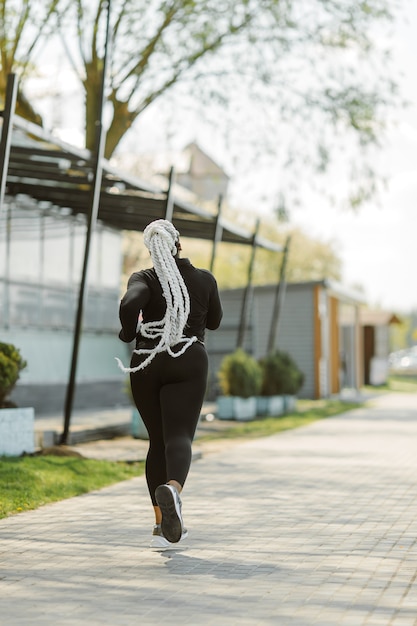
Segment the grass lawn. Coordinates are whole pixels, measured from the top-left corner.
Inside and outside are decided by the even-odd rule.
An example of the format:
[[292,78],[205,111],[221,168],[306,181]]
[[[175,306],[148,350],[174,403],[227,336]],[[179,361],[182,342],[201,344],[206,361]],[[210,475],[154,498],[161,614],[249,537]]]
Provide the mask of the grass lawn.
[[[35,509],[45,504],[80,495],[143,474],[144,462],[132,463],[103,461],[69,456],[49,456],[0,457],[0,519],[24,511]],[[199,437],[198,442],[207,440],[258,437],[266,436],[286,430],[306,425],[314,421],[339,414],[360,405],[333,400],[304,401],[300,399],[297,403],[298,412],[281,417],[267,417],[248,422],[236,422],[230,428]]]
[[386,387],[387,390],[395,392],[401,392],[412,393],[417,392],[417,376],[415,375],[413,376],[393,376],[389,378],[388,383]]
[[144,473],[144,462],[131,464],[72,457],[48,456],[24,456],[22,457],[0,457],[0,519],[19,512],[38,508],[44,504],[57,501],[79,495],[140,475]]
[[267,436],[309,424],[320,419],[331,417],[357,408],[361,405],[357,403],[344,402],[337,400],[297,400],[297,412],[280,417],[265,417],[246,422],[237,422],[230,428],[215,432],[199,437],[198,441],[207,441],[217,439],[229,439],[242,437],[253,438]]

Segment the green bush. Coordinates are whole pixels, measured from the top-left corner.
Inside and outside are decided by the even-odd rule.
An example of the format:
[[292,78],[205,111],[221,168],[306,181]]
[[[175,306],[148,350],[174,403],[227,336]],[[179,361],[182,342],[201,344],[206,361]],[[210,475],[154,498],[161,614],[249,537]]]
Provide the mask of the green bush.
[[218,376],[220,387],[224,395],[231,396],[237,396],[245,398],[259,395],[262,377],[262,372],[259,363],[242,349],[237,349],[234,353],[227,355],[223,360],[219,369]]
[[259,361],[262,373],[261,395],[265,396],[282,395],[296,395],[304,382],[304,375],[299,369],[296,363],[288,353],[280,351],[274,351]]
[[12,402],[8,398],[19,378],[20,372],[22,370],[27,366],[27,362],[23,360],[18,349],[13,345],[0,342],[0,408],[14,406]]

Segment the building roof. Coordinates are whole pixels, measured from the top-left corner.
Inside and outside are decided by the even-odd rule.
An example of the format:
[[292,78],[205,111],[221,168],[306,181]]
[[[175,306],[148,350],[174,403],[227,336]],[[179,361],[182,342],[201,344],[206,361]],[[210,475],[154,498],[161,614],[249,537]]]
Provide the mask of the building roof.
[[210,176],[219,176],[229,181],[229,177],[225,172],[223,168],[215,161],[195,142],[192,142],[184,148],[183,153],[187,161],[187,167],[184,173],[192,173],[198,178]]
[[[317,280],[310,280],[294,282],[290,281],[286,283],[286,289],[291,290],[312,290],[314,287],[319,286],[323,287],[329,295],[336,297],[337,299],[345,304],[351,304],[357,306],[365,304],[365,302],[363,294],[354,290],[350,289],[335,281],[327,279],[321,279]],[[276,288],[276,284],[269,284],[257,285],[254,288],[258,291],[268,291]],[[237,288],[233,288],[226,290],[231,292],[234,291],[244,290],[244,286]]]
[[399,324],[403,322],[397,315],[387,311],[382,310],[368,309],[361,309],[360,314],[360,322],[362,326],[388,326],[394,324]]
[[[91,184],[94,175],[92,154],[87,150],[74,147],[59,140],[36,125],[14,115],[10,154],[6,185],[7,196],[27,195],[39,201],[48,202],[64,211],[66,215],[88,214],[90,208]],[[159,188],[115,169],[107,160],[103,160],[103,173],[98,218],[105,224],[116,229],[143,231],[147,224],[156,219],[165,218],[168,194],[168,189]],[[172,221],[183,237],[213,240],[216,232],[216,215],[203,208],[174,197]],[[253,234],[220,218],[222,230],[221,241],[231,243],[252,244]],[[277,252],[283,249],[279,244],[257,237],[257,245]]]

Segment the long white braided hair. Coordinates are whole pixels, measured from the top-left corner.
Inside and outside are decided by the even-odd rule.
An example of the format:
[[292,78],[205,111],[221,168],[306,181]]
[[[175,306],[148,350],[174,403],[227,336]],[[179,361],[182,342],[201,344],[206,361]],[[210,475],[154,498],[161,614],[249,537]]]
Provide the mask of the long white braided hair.
[[[125,368],[119,359],[116,359],[120,368],[125,372],[136,372],[146,367],[158,353],[166,351],[175,358],[183,354],[189,346],[197,340],[195,336],[188,338],[182,335],[190,312],[190,301],[188,291],[174,258],[177,253],[177,243],[179,239],[179,233],[170,221],[159,219],[150,223],[144,230],[144,242],[150,253],[167,305],[165,316],[160,320],[140,324],[140,332],[143,337],[160,340],[153,349],[139,349],[132,351],[137,354],[148,354],[147,358],[135,368]],[[174,352],[171,347],[183,344],[182,348]]]

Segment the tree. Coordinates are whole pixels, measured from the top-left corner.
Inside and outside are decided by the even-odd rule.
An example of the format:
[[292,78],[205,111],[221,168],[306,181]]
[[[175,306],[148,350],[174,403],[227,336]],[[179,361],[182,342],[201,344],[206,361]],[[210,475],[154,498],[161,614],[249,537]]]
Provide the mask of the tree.
[[[144,0],[117,0],[112,5],[112,48],[109,91],[108,98],[113,108],[110,124],[107,133],[106,156],[111,157],[122,138],[140,114],[157,99],[174,85],[181,81],[192,78],[191,70],[197,68],[197,74],[204,72],[199,62],[205,57],[218,51],[250,24],[256,11],[251,2],[244,1],[240,3],[200,0],[158,0],[151,2]],[[65,45],[73,67],[80,77],[86,93],[86,146],[90,148],[94,146],[94,128],[98,106],[98,87],[102,79],[103,56],[103,41],[99,34],[107,2],[100,0],[93,4],[85,0],[77,0],[77,37],[82,68],[71,51],[70,45]],[[71,37],[66,27],[62,34]]]
[[[302,173],[311,167],[323,171],[328,168],[336,144],[343,147],[347,140],[355,143],[356,153],[361,154],[381,140],[389,110],[396,98],[395,84],[390,75],[388,59],[379,45],[381,28],[392,20],[397,0],[224,0],[113,0],[111,10],[111,52],[108,94],[111,110],[106,111],[110,119],[107,134],[105,156],[110,158],[134,123],[147,108],[162,98],[186,94],[196,102],[228,104],[216,114],[216,129],[223,125],[237,156],[243,161],[242,140],[252,140],[248,158],[252,167],[268,149],[275,155],[280,185],[284,185],[283,170],[295,172],[298,183],[300,165]],[[26,76],[33,48],[50,33],[54,18],[59,12],[60,30],[68,57],[82,84],[85,94],[86,147],[93,149],[103,64],[107,0],[77,0],[68,3],[70,12],[62,0],[45,0],[36,3],[37,15],[31,0],[2,0],[4,30],[1,43],[3,78],[14,67],[22,66],[21,77]],[[350,203],[357,206],[374,189],[375,179],[373,166],[356,158],[354,170],[356,188]],[[28,34],[27,45],[18,49],[24,33]],[[203,107],[202,116],[209,118],[211,112]]]
[[25,95],[23,86],[25,78],[35,70],[32,61],[34,53],[48,38],[56,26],[56,19],[58,15],[64,16],[67,6],[63,0],[37,0],[36,4],[30,0],[0,0],[0,99],[4,107],[4,97],[9,73],[16,73],[20,78],[20,82],[17,95],[16,112],[21,116],[42,126],[42,117]]
[[[287,166],[297,177],[309,167],[323,172],[328,167],[336,145],[344,147],[346,140],[355,143],[356,157],[381,140],[389,109],[395,100],[395,84],[390,75],[387,56],[378,46],[378,28],[390,21],[397,6],[396,0],[299,0],[240,0],[112,0],[112,51],[108,99],[112,105],[105,152],[107,159],[112,156],[123,138],[143,111],[163,96],[181,91],[182,96],[192,94],[201,102],[229,102],[231,142],[242,160],[242,135],[246,140],[252,136],[251,151],[257,144],[260,154],[268,149],[275,154],[280,177]],[[106,0],[76,0],[78,55],[66,48],[85,90],[86,147],[93,148],[103,57],[103,29]],[[356,206],[374,192],[376,175],[366,156],[363,160],[356,158],[351,174],[354,179],[354,191],[348,190],[351,205]],[[69,38],[75,36],[66,21],[63,36]],[[220,115],[224,124],[228,117],[227,106]]]
[[[290,282],[329,279],[341,281],[342,264],[333,241],[324,241],[310,237],[300,229],[285,228],[285,232],[273,219],[263,219],[260,236],[284,245],[287,235],[292,234],[287,264],[286,279]],[[217,248],[215,267],[215,273],[220,288],[225,289],[246,286],[250,253],[250,246],[222,243]],[[127,280],[132,272],[140,268],[151,267],[152,262],[144,245],[142,234],[127,232],[124,241],[124,262],[121,291],[125,290]],[[258,248],[256,254],[253,278],[254,285],[274,284],[278,281],[282,258],[281,254]],[[199,241],[187,239],[183,241],[184,256],[189,256],[196,267],[209,268],[212,248],[212,243],[208,241]],[[233,222],[238,221],[237,215]]]
[[[292,229],[291,234],[291,241],[287,263],[286,278],[287,282],[295,282],[326,279],[341,280],[342,265],[332,242],[313,239],[299,229]],[[237,246],[233,244],[222,244],[219,249],[215,267],[217,277],[221,288],[232,288],[246,285],[250,250],[245,246]],[[254,285],[275,284],[279,277],[279,272],[282,260],[282,255],[261,249],[257,249],[253,278]],[[271,227],[268,231],[268,237],[284,244],[284,238],[283,234],[274,237]],[[199,260],[197,255],[191,256],[198,266]]]

